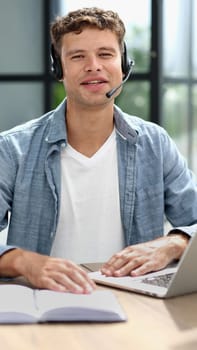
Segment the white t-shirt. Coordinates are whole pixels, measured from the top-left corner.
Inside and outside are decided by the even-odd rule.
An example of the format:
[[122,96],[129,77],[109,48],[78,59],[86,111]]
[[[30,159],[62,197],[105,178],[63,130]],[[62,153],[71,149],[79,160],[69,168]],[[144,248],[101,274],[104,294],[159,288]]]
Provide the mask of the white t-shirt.
[[61,152],[61,196],[60,215],[55,239],[52,248],[51,255],[69,259],[77,263],[105,261],[110,258],[112,254],[121,250],[124,245],[124,239],[120,214],[119,188],[118,179],[117,153],[116,146],[116,134],[114,129],[112,134],[97,152],[90,158],[89,158],[78,152],[69,145]]

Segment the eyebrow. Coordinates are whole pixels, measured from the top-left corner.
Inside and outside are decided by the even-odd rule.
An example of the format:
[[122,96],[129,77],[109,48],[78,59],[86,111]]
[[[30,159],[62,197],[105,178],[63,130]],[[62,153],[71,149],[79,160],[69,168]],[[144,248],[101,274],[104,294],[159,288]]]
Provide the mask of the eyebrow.
[[71,50],[66,52],[66,56],[70,56],[76,54],[84,53],[86,50],[78,49],[74,49],[76,50]]

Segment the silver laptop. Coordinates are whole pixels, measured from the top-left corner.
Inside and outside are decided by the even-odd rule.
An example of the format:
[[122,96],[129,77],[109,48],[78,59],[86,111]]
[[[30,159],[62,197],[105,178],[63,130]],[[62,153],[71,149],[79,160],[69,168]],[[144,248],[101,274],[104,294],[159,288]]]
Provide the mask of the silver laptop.
[[[197,233],[190,240],[188,246],[179,262],[176,266],[170,266],[162,270],[144,275],[145,276],[135,277],[126,276],[124,277],[107,277],[101,274],[100,271],[90,272],[89,275],[96,283],[106,285],[117,288],[131,291],[149,295],[160,298],[166,298],[173,297],[190,293],[197,292]],[[86,267],[90,269],[91,264],[86,264]]]

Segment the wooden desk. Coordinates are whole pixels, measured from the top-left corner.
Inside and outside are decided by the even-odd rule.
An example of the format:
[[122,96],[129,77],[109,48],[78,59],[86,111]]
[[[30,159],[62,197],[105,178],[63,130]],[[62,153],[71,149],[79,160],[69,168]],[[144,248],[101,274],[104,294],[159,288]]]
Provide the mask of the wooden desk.
[[197,293],[168,300],[159,300],[151,297],[139,295],[133,293],[111,289],[117,296],[128,317],[128,322],[110,324],[86,323],[41,324],[31,325],[0,325],[0,349],[5,350],[89,350],[174,350],[197,350]]

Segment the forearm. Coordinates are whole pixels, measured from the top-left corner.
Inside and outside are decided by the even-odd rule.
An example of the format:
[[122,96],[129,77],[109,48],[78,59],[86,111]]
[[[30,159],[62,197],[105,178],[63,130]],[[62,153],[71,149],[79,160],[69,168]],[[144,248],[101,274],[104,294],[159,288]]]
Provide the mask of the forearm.
[[22,255],[23,255],[23,250],[21,249],[16,248],[11,250],[5,252],[5,253],[0,256],[0,276],[3,277],[16,277],[21,275],[20,263]]

